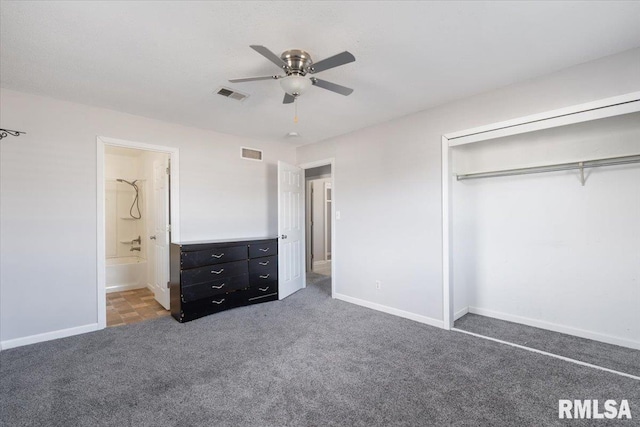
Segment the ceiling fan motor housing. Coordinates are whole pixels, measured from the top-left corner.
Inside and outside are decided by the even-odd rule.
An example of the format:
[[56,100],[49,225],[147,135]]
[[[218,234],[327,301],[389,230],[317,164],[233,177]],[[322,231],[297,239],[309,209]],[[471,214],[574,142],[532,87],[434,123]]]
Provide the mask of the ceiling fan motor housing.
[[282,53],[281,58],[288,65],[288,69],[284,71],[286,71],[287,75],[296,75],[305,76],[311,67],[313,62],[310,56],[306,51],[297,49],[291,49]]

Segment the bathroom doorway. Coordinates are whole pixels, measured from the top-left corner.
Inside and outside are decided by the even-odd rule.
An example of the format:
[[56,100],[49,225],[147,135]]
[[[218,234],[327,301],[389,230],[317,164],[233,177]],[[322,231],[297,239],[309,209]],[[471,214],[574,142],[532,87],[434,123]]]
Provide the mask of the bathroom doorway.
[[102,327],[129,324],[148,319],[169,315],[169,247],[172,237],[171,218],[176,216],[174,187],[176,167],[177,149],[99,138],[98,143],[102,159],[99,163],[99,190],[98,201],[103,203],[98,213],[103,225],[99,229],[98,256],[99,278],[98,283],[99,301],[99,321]]
[[332,163],[305,168],[305,227],[306,279],[307,285],[315,285],[324,289],[327,294],[331,295],[332,283],[332,268],[333,258],[332,254],[333,240],[333,184]]

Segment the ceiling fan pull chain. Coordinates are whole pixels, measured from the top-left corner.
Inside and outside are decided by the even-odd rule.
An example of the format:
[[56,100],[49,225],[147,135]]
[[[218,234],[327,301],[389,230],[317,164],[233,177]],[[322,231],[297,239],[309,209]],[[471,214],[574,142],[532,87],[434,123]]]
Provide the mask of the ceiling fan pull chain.
[[295,114],[294,115],[294,123],[298,123],[298,117],[297,108],[298,100],[297,102],[298,97],[296,97],[294,101]]

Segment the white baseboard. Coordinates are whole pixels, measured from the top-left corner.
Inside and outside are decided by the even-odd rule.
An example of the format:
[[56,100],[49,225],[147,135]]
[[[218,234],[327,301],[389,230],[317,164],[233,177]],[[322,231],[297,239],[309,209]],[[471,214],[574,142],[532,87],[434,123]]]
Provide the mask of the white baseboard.
[[444,322],[441,320],[435,319],[398,309],[356,298],[341,294],[335,293],[334,298],[368,308],[401,317],[421,323],[440,328],[444,328]]
[[464,308],[454,313],[454,318],[453,320],[455,321],[467,314],[469,313],[469,307],[464,307]]
[[125,291],[138,289],[142,289],[150,286],[143,284],[124,284],[120,285],[110,285],[106,287],[106,293],[120,292]]
[[630,348],[640,350],[640,341],[636,341],[624,338],[563,325],[544,321],[481,308],[475,307],[469,307],[469,313],[485,316],[548,330],[611,344]]
[[7,340],[0,342],[0,348],[3,350],[37,343],[81,334],[95,331],[100,329],[97,323],[65,329],[39,334],[13,339]]
[[313,268],[326,265],[326,264],[330,263],[330,260],[321,260],[319,261],[313,261],[312,265],[312,269]]

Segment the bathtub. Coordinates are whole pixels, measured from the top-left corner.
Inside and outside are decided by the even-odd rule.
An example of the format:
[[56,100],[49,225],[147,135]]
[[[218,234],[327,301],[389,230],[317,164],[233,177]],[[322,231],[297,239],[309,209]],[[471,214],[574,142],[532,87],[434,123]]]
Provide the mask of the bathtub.
[[106,293],[143,288],[147,286],[147,265],[145,259],[137,256],[132,256],[128,257],[106,258]]

